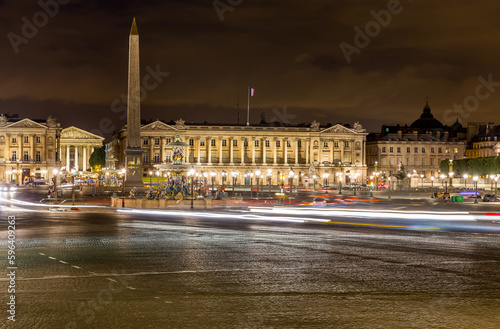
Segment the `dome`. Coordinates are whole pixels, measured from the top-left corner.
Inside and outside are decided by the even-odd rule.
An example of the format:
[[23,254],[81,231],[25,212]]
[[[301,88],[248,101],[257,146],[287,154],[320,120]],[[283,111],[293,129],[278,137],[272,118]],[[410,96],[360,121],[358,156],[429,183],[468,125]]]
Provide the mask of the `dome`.
[[443,124],[441,122],[434,118],[432,114],[431,115],[431,110],[428,104],[428,102],[426,102],[426,104],[423,110],[423,112],[419,119],[418,119],[412,123],[410,127],[413,128],[419,128],[424,129],[429,128],[427,129],[443,128]]

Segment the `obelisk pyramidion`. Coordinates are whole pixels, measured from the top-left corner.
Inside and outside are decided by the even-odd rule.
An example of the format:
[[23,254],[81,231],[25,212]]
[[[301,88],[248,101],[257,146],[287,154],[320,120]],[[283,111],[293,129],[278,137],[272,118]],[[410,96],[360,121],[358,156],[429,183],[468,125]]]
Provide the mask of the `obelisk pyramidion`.
[[140,73],[139,50],[139,37],[136,22],[134,17],[129,38],[129,57],[127,115],[127,143],[125,152],[126,170],[125,187],[143,187],[142,174],[142,153],[140,133]]

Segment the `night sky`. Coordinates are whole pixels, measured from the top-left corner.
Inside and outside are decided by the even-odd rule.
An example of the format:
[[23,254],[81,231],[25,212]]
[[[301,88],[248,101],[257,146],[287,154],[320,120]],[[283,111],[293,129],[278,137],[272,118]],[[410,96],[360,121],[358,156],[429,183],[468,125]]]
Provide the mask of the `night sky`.
[[[117,129],[124,124],[121,97],[127,90],[128,37],[133,16],[137,19],[141,49],[141,75],[148,74],[147,67],[170,74],[148,92],[142,103],[142,118],[172,120],[181,117],[188,122],[236,123],[238,97],[242,124],[246,118],[247,86],[255,87],[256,95],[251,100],[251,122],[258,123],[263,109],[269,122],[272,118],[295,124],[315,120],[325,123],[352,123],[359,120],[370,131],[379,131],[382,124],[410,123],[421,115],[427,96],[434,116],[445,124],[453,123],[458,116],[461,122],[476,121],[500,122],[500,42],[500,4],[499,0],[465,1],[402,0],[399,5],[393,1],[347,0],[316,1],[280,0],[165,0],[119,1],[61,0],[57,13],[45,21],[37,0],[0,0],[2,32],[0,112],[18,113],[21,117],[42,118],[53,115],[65,126],[73,125],[92,131],[109,118]],[[34,14],[39,20],[37,33],[23,34],[23,17],[32,23]],[[359,36],[355,43],[356,27],[364,31],[368,22],[369,41]],[[341,48],[341,42],[352,51],[349,64]],[[380,23],[375,23],[374,14],[382,10],[392,15],[379,15]],[[104,137],[109,138],[111,128],[105,125]]]

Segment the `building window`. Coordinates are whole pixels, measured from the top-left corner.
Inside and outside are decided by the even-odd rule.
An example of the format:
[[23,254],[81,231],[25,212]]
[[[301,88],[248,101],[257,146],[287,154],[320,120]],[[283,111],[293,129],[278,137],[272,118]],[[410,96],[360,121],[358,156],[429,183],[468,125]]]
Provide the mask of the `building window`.
[[435,159],[433,158],[431,158],[430,161],[431,166],[434,166],[435,164]]
[[159,163],[160,161],[160,154],[159,152],[155,152],[154,155],[154,161],[155,163]]
[[440,146],[438,149],[438,153],[442,153],[442,149]]
[[244,147],[248,147],[248,140],[244,140]]
[[41,140],[40,136],[36,136],[36,143],[39,144],[41,143]]
[[324,141],[324,148],[328,148],[328,141]]
[[339,141],[335,140],[337,141],[334,141],[334,147],[337,148],[339,147]]
[[386,153],[386,147],[382,147],[382,153]]
[[265,140],[265,145],[266,147],[270,147],[270,141],[269,140]]
[[411,153],[411,148],[409,147],[407,147],[407,153]]
[[189,139],[189,146],[194,146],[194,139]]
[[13,144],[17,143],[17,137],[12,137],[11,141]]
[[227,146],[227,141],[228,140],[224,139],[222,141],[222,146],[225,147]]
[[393,153],[393,147],[390,147],[389,150],[390,153]]
[[170,152],[166,154],[166,162],[169,163],[171,162],[171,153]]
[[454,148],[454,153],[458,153],[458,148]]
[[401,147],[397,147],[397,153],[401,153]]
[[[171,138],[166,138],[166,144],[172,143],[171,142]],[[192,146],[192,145],[191,144],[191,146]]]
[[143,138],[143,145],[148,145],[149,143],[149,142],[148,138]]
[[204,139],[200,139],[200,146],[203,146],[201,147],[205,146],[205,140]]
[[24,151],[23,160],[24,161],[29,161],[29,151]]
[[159,138],[155,138],[154,140],[154,144],[156,145],[160,145],[160,139]]
[[418,147],[414,147],[414,153],[418,153]]
[[211,146],[215,147],[216,145],[216,140],[215,139],[211,139]]
[[143,155],[143,163],[147,163],[149,159],[148,158],[148,153],[144,152]]
[[431,147],[430,151],[431,153],[435,153],[435,148],[433,147]]
[[29,136],[24,136],[24,143],[29,143]]
[[41,153],[40,151],[36,151],[35,160],[36,162],[40,162],[41,160]]
[[422,153],[426,153],[426,151],[425,147],[422,147]]
[[17,161],[17,151],[13,150],[12,153],[11,161]]
[[276,147],[278,147],[279,149],[280,145],[280,140],[277,140],[276,143]]
[[422,166],[425,166],[425,158],[422,158]]
[[254,142],[255,147],[259,147],[259,140],[255,140],[255,144]]
[[298,146],[300,149],[301,145],[301,140],[299,140],[298,142]]
[[287,147],[291,147],[291,143],[288,139],[287,142]]
[[344,145],[347,149],[349,146],[349,141],[345,141],[344,144]]
[[236,139],[234,139],[233,141],[233,145],[235,148],[238,144]]

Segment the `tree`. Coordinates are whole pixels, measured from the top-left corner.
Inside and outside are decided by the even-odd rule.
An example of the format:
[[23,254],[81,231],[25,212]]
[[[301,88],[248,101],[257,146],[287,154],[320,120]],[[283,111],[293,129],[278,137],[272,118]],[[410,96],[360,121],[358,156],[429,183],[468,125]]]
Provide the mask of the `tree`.
[[106,163],[105,148],[103,145],[102,147],[95,149],[93,153],[92,153],[90,157],[89,162],[91,166],[94,170],[98,167],[105,167]]

